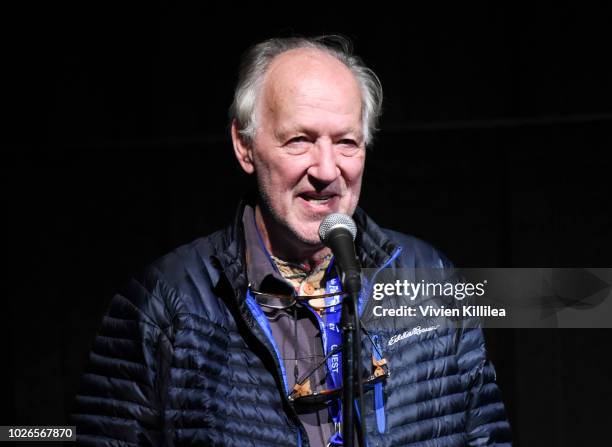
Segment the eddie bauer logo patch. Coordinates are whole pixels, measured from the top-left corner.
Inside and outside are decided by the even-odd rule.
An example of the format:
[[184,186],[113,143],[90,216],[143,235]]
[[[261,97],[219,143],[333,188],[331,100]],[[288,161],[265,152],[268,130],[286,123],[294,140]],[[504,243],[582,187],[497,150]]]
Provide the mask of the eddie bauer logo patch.
[[440,325],[437,325],[428,327],[422,329],[421,326],[417,326],[410,330],[406,331],[401,334],[395,335],[391,337],[388,343],[388,346],[394,345],[396,343],[412,336],[427,332],[433,331],[439,328]]

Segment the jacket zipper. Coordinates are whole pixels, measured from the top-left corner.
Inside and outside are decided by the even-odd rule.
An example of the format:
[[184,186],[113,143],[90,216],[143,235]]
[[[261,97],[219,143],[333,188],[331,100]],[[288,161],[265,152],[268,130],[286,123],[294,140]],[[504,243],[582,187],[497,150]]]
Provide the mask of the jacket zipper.
[[402,250],[402,246],[395,248],[395,250],[385,263],[375,271],[367,287],[367,293],[364,295],[362,295],[364,299],[360,299],[359,306],[359,316],[361,317],[367,303],[365,300],[366,297],[370,296],[376,276],[385,268],[387,268],[398,256]]
[[246,295],[246,301],[248,308],[259,327],[272,347],[274,352],[271,352],[267,345],[266,347],[274,360],[277,374],[282,378],[285,392],[282,393],[283,399],[288,408],[291,408],[293,415],[298,422],[297,433],[297,443],[298,447],[302,447],[302,435],[301,430],[303,429],[302,424],[287,398],[288,391],[288,382],[285,369],[281,359],[277,344],[276,343],[272,334],[271,329],[260,308],[250,293],[247,290]]
[[[374,387],[374,397],[375,415],[379,434],[384,434],[386,427],[386,416],[384,407],[383,384],[379,382]],[[376,277],[383,269],[388,267],[399,255],[402,250],[401,246],[396,248],[396,249],[387,261],[379,268],[375,271],[367,288],[368,289],[365,297],[369,297],[372,291],[372,288]],[[361,317],[368,302],[360,303],[359,316]],[[378,343],[378,335],[374,335],[374,340],[379,351],[373,350],[376,352],[382,352]],[[376,355],[376,359],[380,360],[378,353]]]

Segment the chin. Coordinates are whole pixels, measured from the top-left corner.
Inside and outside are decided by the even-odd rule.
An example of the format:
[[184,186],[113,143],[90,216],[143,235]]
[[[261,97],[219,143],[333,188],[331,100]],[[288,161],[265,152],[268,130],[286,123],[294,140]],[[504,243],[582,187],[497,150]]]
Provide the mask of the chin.
[[292,232],[296,237],[300,241],[308,245],[315,246],[321,245],[321,243],[318,231],[320,223],[319,221],[316,225],[316,228],[299,228],[293,227]]

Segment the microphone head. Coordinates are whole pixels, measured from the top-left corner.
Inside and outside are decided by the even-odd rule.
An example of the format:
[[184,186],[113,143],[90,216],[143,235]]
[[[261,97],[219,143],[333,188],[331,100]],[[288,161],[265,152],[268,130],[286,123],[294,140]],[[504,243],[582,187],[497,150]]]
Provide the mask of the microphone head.
[[355,223],[351,217],[345,214],[337,213],[333,213],[326,216],[322,221],[319,228],[319,235],[322,243],[327,245],[327,240],[333,230],[337,228],[343,228],[350,232],[350,233],[354,242],[357,232],[357,228]]

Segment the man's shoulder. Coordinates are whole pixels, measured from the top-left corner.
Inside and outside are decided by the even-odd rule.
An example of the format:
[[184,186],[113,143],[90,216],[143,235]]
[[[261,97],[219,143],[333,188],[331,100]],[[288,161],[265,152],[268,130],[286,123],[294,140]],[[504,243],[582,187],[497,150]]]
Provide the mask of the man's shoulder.
[[445,254],[429,243],[412,235],[385,228],[381,228],[388,238],[402,248],[401,252],[396,261],[397,267],[412,268],[423,268],[427,267],[442,268],[450,268],[452,264]]
[[375,261],[379,265],[394,254],[401,247],[401,252],[394,259],[394,267],[399,268],[444,268],[453,266],[448,258],[432,245],[414,236],[379,226],[367,215],[363,209],[357,208],[354,214],[354,219],[364,235],[360,240],[361,248],[367,252],[366,256]]
[[217,231],[176,248],[151,263],[135,275],[121,291],[120,295],[129,300],[133,306],[160,326],[168,325],[178,313],[201,315],[208,315],[211,311],[209,304],[213,295],[213,290],[219,279],[220,271],[215,264],[214,256],[223,238],[223,231]]
[[213,257],[217,252],[223,237],[223,231],[219,230],[208,235],[200,237],[188,243],[179,246],[152,262],[146,267],[145,271],[154,274],[159,278],[174,286],[179,286],[187,281],[200,280],[206,279],[214,283],[218,280],[218,269],[215,267]]

